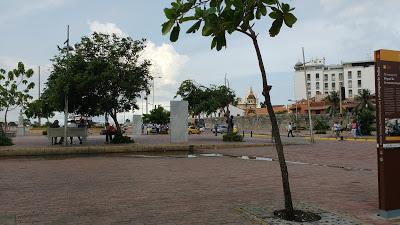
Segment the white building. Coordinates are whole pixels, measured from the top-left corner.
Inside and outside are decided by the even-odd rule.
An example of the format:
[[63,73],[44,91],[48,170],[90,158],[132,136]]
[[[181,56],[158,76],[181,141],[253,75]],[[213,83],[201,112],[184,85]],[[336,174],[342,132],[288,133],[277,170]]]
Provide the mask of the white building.
[[369,89],[373,95],[375,92],[374,61],[343,62],[341,65],[325,65],[325,59],[315,59],[306,64],[306,77],[305,79],[303,63],[299,62],[294,67],[295,71],[294,84],[295,99],[299,100],[306,98],[306,84],[308,94],[311,98],[317,95],[326,95],[333,91],[339,92],[341,86],[345,86],[345,94],[346,98],[352,98],[358,94],[363,89]]

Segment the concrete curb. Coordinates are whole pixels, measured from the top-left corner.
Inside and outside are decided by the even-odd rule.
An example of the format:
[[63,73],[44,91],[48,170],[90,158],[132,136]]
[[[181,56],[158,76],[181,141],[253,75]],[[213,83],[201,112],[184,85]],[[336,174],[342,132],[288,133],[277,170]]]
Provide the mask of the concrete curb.
[[232,148],[255,147],[273,146],[272,143],[233,143],[224,143],[222,144],[138,144],[116,145],[87,146],[71,147],[23,147],[0,147],[0,158],[5,157],[34,156],[68,155],[87,154],[97,154],[120,153],[148,153],[152,152],[154,153],[177,152],[187,152],[195,150],[208,149],[221,149]]

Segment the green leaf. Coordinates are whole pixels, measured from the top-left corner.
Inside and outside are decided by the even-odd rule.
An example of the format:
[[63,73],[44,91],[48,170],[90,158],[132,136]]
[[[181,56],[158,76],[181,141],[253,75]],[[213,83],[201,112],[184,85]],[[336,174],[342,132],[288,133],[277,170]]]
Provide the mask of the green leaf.
[[275,37],[278,33],[279,34],[281,28],[283,23],[283,19],[281,18],[277,19],[272,23],[271,29],[270,27],[269,32],[269,33],[271,37]]
[[212,40],[211,47],[211,49],[214,49],[216,47],[217,43],[217,39],[215,36]]
[[188,29],[186,33],[195,33],[200,27],[202,21],[200,20],[196,22],[193,26]]
[[205,36],[210,36],[213,32],[213,31],[212,27],[207,24],[206,23],[203,27],[202,31],[202,35]]
[[178,23],[172,30],[171,34],[170,35],[170,41],[172,42],[176,42],[178,40],[180,31],[180,27]]
[[273,5],[277,3],[277,0],[263,0],[264,3],[268,5]]
[[177,18],[177,14],[175,10],[174,9],[166,8],[164,9],[164,13],[167,19],[172,20],[176,19]]
[[285,12],[289,12],[290,11],[290,7],[289,4],[282,3],[282,11]]
[[284,16],[284,21],[287,26],[291,28],[293,25],[297,20],[297,18],[291,13],[286,13]]
[[175,21],[174,20],[170,20],[168,21],[163,24],[162,25],[162,34],[164,35],[170,32],[170,31],[175,23]]
[[263,5],[259,7],[259,9],[262,15],[265,16],[266,16],[267,12],[267,8]]

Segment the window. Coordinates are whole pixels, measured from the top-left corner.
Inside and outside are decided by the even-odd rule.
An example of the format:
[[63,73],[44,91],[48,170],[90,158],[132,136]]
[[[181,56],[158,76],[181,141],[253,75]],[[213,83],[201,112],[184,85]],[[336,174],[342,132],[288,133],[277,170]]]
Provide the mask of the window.
[[328,81],[328,74],[324,74],[324,81]]
[[326,91],[323,93],[326,95],[330,94]]
[[311,91],[307,92],[308,97],[311,98],[311,92],[309,92]]
[[353,95],[352,90],[348,90],[348,95],[349,97],[353,97]]
[[320,91],[316,91],[316,95],[320,95],[322,93]]
[[343,87],[343,82],[339,82],[339,87]]
[[362,86],[362,81],[360,80],[358,80],[357,83],[358,88],[361,88]]
[[332,90],[335,90],[336,88],[335,83],[332,83]]
[[309,74],[307,74],[307,81],[310,81],[311,79],[311,75]]
[[334,81],[335,81],[335,74],[332,74],[331,76],[331,80]]
[[308,90],[311,89],[311,83],[307,83],[307,88]]
[[318,82],[316,82],[316,89],[319,90],[320,88],[320,83]]
[[328,83],[324,83],[324,89],[328,89]]
[[352,79],[352,71],[348,71],[348,79]]
[[357,78],[361,78],[361,71],[357,71]]
[[352,81],[350,79],[348,82],[348,88],[352,88]]
[[316,80],[319,81],[319,73],[316,73]]
[[358,89],[358,94],[361,95],[362,89]]
[[344,79],[343,73],[339,73],[339,80],[341,81],[345,80]]

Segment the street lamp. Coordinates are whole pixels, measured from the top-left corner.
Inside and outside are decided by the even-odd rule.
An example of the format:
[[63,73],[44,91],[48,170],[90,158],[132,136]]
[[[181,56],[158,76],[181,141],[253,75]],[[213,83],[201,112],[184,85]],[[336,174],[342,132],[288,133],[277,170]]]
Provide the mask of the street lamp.
[[153,90],[153,94],[152,92],[153,96],[153,109],[155,109],[156,108],[154,100],[154,95],[155,89],[154,85],[155,87],[155,79],[158,78],[163,78],[160,76],[156,76],[158,77],[154,77],[152,78],[153,84],[153,88],[152,86]]
[[305,56],[304,51],[304,47],[302,48],[303,62],[303,68],[304,72],[305,86],[306,90],[307,104],[309,120],[310,134],[310,140],[313,144],[315,142],[314,140],[313,129],[311,113],[310,104],[310,99],[309,101],[310,96],[308,94],[307,78],[306,67]]

